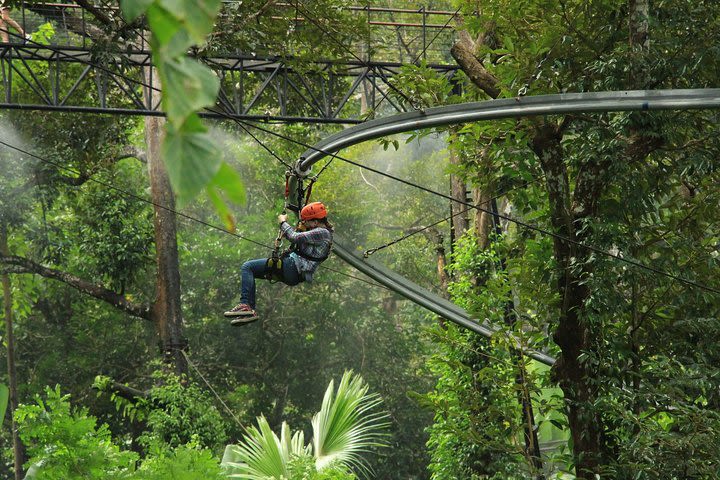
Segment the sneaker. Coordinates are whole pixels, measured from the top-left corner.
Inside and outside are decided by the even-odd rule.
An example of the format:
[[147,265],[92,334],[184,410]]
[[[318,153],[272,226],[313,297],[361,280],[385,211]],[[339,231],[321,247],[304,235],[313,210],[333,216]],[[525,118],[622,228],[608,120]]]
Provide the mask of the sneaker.
[[233,318],[230,322],[231,326],[240,326],[255,322],[259,319],[258,315],[256,314],[251,315],[253,316],[247,316],[237,317]]
[[224,312],[224,316],[229,318],[236,317],[256,316],[256,312],[247,304],[240,303],[231,309]]

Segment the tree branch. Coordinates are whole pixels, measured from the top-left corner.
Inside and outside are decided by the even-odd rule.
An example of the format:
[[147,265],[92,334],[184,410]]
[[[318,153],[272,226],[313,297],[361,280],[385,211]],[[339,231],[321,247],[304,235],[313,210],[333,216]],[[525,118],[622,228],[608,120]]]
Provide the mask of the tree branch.
[[108,391],[115,394],[120,397],[124,398],[131,401],[135,401],[141,398],[146,399],[149,397],[148,393],[144,391],[139,390],[117,382],[113,381],[107,388]]
[[498,97],[500,93],[498,85],[498,79],[484,67],[480,61],[476,58],[473,44],[471,44],[469,38],[462,37],[451,47],[451,54],[458,64],[474,84],[493,99]]
[[150,306],[132,302],[122,295],[116,292],[66,272],[50,268],[23,257],[9,255],[5,256],[0,255],[0,271],[10,270],[6,273],[33,273],[65,283],[81,292],[103,301],[128,314],[152,322]]
[[86,36],[94,40],[101,39],[104,35],[102,29],[85,21],[81,18],[66,11],[61,7],[52,7],[47,4],[37,3],[39,4],[30,3],[26,3],[25,8],[39,15],[48,21],[56,20],[61,15],[65,27],[70,31],[81,36]]
[[85,0],[77,0],[74,2],[85,10],[91,13],[98,21],[104,25],[109,27],[114,25],[113,20],[100,8],[92,3]]

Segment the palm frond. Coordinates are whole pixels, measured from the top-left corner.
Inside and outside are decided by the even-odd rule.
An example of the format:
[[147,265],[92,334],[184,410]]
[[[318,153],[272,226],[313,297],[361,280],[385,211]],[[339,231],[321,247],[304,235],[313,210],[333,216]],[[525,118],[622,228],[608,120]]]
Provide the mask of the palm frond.
[[281,439],[273,432],[263,415],[257,419],[258,427],[249,427],[242,442],[237,445],[228,445],[223,456],[222,463],[229,478],[234,478],[246,480],[257,480],[280,479],[287,476],[287,464],[295,447],[294,439],[289,439],[289,428],[283,421]]
[[346,370],[335,394],[333,381],[331,381],[323,399],[321,410],[313,418],[312,423],[314,435],[313,440],[313,448],[316,461],[316,467],[319,471],[338,462],[368,473],[368,469],[360,454],[376,446],[386,446],[386,434],[381,431],[389,424],[385,420],[389,415],[376,409],[382,403],[378,394],[368,394],[368,388],[361,377]]

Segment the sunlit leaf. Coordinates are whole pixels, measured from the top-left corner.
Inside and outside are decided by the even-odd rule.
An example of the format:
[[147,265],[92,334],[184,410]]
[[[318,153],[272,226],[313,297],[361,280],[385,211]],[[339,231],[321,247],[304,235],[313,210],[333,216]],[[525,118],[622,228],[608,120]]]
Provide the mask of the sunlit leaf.
[[236,230],[236,224],[235,219],[226,202],[225,202],[217,189],[209,184],[206,190],[208,197],[215,207],[224,225],[227,230],[234,233]]
[[186,117],[192,113],[207,106],[214,104],[220,84],[216,75],[208,68],[191,59],[181,58],[168,61],[158,66],[163,85],[163,104],[170,122],[177,123],[184,122]]
[[131,22],[133,21],[146,12],[154,0],[121,0],[121,8],[126,21]]
[[189,35],[184,30],[181,23],[169,12],[156,4],[152,4],[148,10],[147,17],[149,25],[153,34],[153,41],[152,48],[156,66],[171,58],[177,57],[184,54],[188,47],[192,45]]
[[204,189],[217,173],[221,164],[220,153],[205,129],[197,115],[193,114],[187,120],[181,129],[176,129],[168,123],[166,136],[163,146],[163,155],[172,187],[177,197],[178,206],[181,207]]
[[231,201],[240,204],[244,204],[246,200],[246,190],[240,176],[235,169],[223,161],[217,173],[211,182],[211,186],[216,187],[224,192],[225,196]]
[[207,35],[211,32],[214,25],[214,21],[220,6],[221,0],[159,0],[160,5],[165,9],[173,14],[177,20],[181,22],[195,44],[202,43]]

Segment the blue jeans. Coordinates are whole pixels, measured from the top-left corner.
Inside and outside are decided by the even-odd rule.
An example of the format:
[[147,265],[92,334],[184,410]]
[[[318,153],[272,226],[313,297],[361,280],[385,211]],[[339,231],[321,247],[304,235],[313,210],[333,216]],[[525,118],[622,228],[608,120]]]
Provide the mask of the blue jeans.
[[[264,277],[269,271],[267,264],[268,258],[259,258],[261,259],[250,260],[244,263],[241,268],[242,277],[241,296],[241,303],[246,304],[255,309],[256,294],[255,277]],[[292,286],[296,285],[302,281],[301,277],[292,258],[285,256],[282,260],[282,277],[281,281],[286,284]]]

